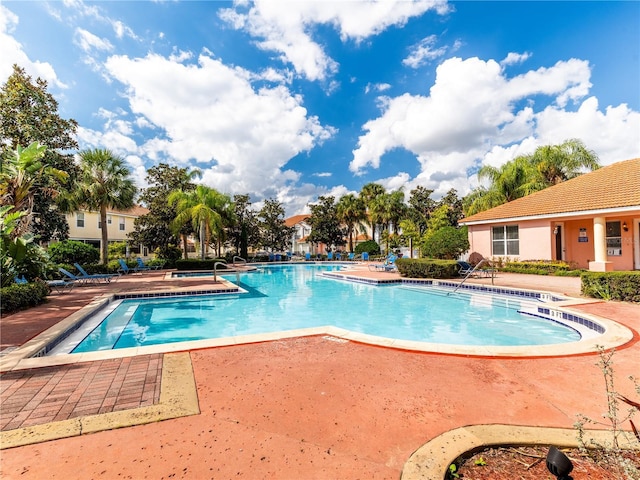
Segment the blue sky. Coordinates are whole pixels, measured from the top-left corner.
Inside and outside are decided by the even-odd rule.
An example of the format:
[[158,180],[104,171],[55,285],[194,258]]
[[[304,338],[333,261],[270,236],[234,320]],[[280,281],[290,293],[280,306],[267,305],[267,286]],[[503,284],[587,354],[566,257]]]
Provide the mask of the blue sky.
[[578,138],[599,155],[602,165],[640,156],[640,2],[466,1],[254,1],[117,1],[97,2],[69,1],[0,1],[0,81],[4,84],[15,62],[33,76],[46,79],[64,117],[79,121],[78,139],[82,148],[108,148],[125,158],[139,187],[145,187],[145,169],[160,162],[202,169],[202,182],[230,195],[248,193],[257,207],[264,198],[277,198],[290,215],[307,212],[307,205],[321,195],[341,196],[374,181],[391,190],[402,188],[407,193],[418,185],[433,189],[435,200],[454,187],[462,197],[478,184],[475,173],[482,164],[498,166],[519,155],[533,152],[537,146]]

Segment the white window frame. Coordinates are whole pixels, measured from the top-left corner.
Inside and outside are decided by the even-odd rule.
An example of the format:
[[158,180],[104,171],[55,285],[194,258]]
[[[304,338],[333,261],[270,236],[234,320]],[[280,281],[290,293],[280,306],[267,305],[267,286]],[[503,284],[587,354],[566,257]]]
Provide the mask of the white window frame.
[[119,223],[119,230],[121,231],[125,231],[126,225],[126,223],[125,218],[120,218]]
[[[504,225],[491,227],[491,248],[493,256],[519,256],[519,226],[517,225]],[[501,246],[501,249],[496,249],[496,246]],[[496,235],[500,233],[502,235]]]
[[84,212],[77,212],[76,215],[76,227],[79,228],[84,228],[85,226],[85,219]]

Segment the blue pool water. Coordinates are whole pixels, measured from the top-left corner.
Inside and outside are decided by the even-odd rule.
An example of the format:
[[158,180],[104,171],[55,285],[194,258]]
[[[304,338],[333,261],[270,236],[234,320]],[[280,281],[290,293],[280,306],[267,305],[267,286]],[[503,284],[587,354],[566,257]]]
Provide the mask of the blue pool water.
[[[452,295],[433,287],[403,286],[399,285],[377,286],[323,277],[320,273],[340,266],[281,265],[262,268],[239,276],[240,286],[248,292],[241,294],[123,300],[72,352],[82,352],[262,333],[328,325],[373,335],[397,339],[464,345],[491,345],[512,346],[553,344],[580,340],[580,334],[572,329],[552,321],[518,313],[523,307],[522,300],[479,294],[456,293]],[[237,281],[234,273],[228,280]]]

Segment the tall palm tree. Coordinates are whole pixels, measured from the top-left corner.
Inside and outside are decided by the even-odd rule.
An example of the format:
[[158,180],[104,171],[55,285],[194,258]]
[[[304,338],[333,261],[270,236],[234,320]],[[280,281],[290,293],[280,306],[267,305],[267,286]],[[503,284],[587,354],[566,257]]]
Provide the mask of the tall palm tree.
[[83,207],[92,210],[100,211],[101,233],[101,262],[106,264],[108,260],[108,244],[107,209],[116,209],[125,210],[133,207],[137,189],[133,181],[129,176],[130,172],[125,163],[124,159],[107,149],[96,149],[82,150],[78,156],[80,171],[79,179],[76,188],[71,194],[72,203],[77,208]]
[[356,229],[360,229],[364,226],[363,223],[366,219],[366,208],[364,202],[359,198],[352,194],[348,194],[342,197],[341,197],[336,206],[337,212],[338,220],[347,227],[348,247],[350,252],[354,252],[353,243],[353,234]]
[[382,229],[386,232],[385,239],[385,251],[389,251],[389,230],[392,226],[394,233],[397,233],[400,220],[403,218],[406,211],[406,206],[404,203],[404,194],[401,189],[393,192],[380,194],[373,201],[371,207],[371,216],[378,224],[382,225]]
[[176,207],[177,215],[172,224],[174,231],[179,232],[183,225],[191,222],[194,229],[199,231],[200,251],[200,256],[204,261],[206,254],[206,249],[212,234],[220,234],[224,229],[223,209],[227,203],[228,197],[209,187],[199,184],[194,190],[186,192],[181,190],[177,190],[171,193],[168,198],[169,204]]
[[375,240],[375,232],[377,223],[372,212],[375,199],[386,192],[383,186],[379,184],[371,182],[363,186],[360,192],[359,196],[363,201],[367,210],[367,214],[369,219],[371,230],[372,239]]

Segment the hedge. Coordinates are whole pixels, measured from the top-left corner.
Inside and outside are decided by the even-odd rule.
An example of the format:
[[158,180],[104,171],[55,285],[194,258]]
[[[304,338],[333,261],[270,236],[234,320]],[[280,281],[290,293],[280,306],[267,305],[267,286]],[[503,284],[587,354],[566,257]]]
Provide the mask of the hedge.
[[441,278],[439,279],[455,278],[459,276],[458,272],[459,268],[457,262],[454,260],[418,259],[399,258],[395,262],[402,277],[417,278]]
[[501,271],[515,273],[542,275],[571,276],[580,276],[582,270],[573,270],[571,266],[565,262],[559,261],[529,260],[530,261],[506,262],[500,269]]
[[614,272],[583,272],[581,276],[581,293],[585,296],[607,300],[614,300],[640,303],[640,272],[622,271]]
[[0,296],[2,297],[1,308],[1,312],[5,314],[41,304],[45,302],[50,290],[48,286],[45,282],[37,280],[27,284],[13,284],[7,287],[0,289]]
[[207,259],[203,260],[199,259],[181,259],[176,261],[176,269],[184,271],[197,270],[213,270],[215,262],[225,262],[225,265],[218,265],[215,269],[223,269],[227,268],[226,263],[224,259]]

